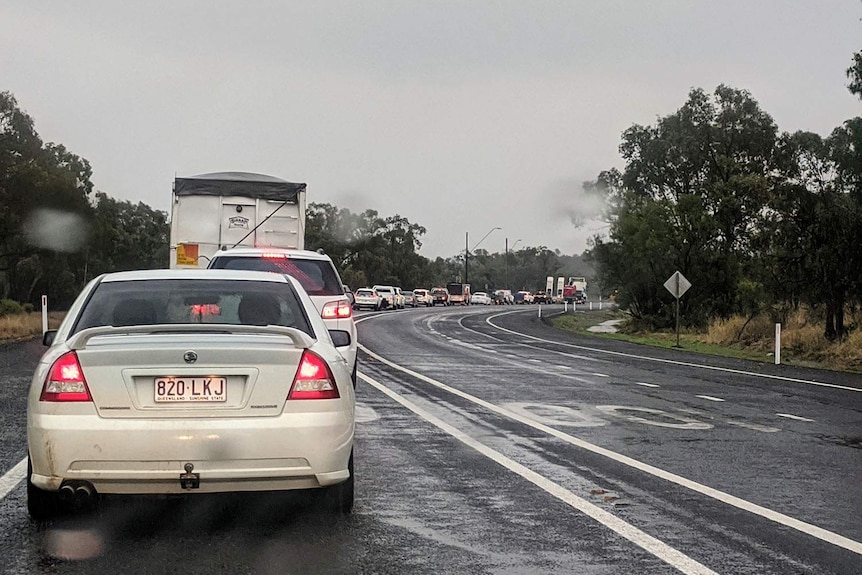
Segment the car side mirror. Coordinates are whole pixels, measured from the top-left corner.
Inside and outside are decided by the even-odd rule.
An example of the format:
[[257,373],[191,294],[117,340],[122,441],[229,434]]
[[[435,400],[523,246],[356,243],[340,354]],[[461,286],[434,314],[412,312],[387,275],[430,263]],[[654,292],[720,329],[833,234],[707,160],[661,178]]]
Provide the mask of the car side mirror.
[[342,330],[328,330],[333,343],[337,347],[344,347],[350,345],[351,341],[351,337],[349,332]]
[[58,330],[49,330],[43,333],[42,342],[44,346],[49,347],[53,344]]

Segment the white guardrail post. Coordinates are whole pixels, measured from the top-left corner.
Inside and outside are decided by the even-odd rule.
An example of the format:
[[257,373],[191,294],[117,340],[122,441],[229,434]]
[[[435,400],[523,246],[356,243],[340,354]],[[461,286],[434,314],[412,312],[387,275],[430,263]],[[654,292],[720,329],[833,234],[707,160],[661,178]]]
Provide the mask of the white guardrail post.
[[775,365],[779,365],[781,362],[781,324],[776,322],[775,327],[775,348],[774,357]]
[[42,326],[42,333],[44,334],[48,329],[48,319],[47,296],[42,294],[41,299]]

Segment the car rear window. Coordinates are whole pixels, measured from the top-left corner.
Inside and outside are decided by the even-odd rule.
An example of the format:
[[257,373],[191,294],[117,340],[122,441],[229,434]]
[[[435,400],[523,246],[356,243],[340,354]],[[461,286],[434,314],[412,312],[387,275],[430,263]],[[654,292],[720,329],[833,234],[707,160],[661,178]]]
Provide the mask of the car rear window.
[[275,256],[254,257],[242,256],[217,256],[209,266],[214,269],[235,269],[270,272],[289,275],[297,279],[310,296],[329,296],[344,295],[344,290],[336,272],[331,262],[326,260],[294,258]]
[[359,296],[372,296],[376,293],[372,290],[368,289],[359,289],[361,290],[357,290],[356,295]]
[[291,286],[283,283],[250,281],[185,279],[171,279],[104,282],[98,285],[83,308],[72,333],[96,326],[124,326],[170,324],[190,324],[277,325],[297,328],[315,338],[301,302]]

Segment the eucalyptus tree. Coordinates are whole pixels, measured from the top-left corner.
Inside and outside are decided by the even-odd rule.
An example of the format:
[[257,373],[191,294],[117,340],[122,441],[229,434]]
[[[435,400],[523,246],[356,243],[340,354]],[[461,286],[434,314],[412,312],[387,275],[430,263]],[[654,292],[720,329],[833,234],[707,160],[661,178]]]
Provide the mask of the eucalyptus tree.
[[586,187],[591,191],[603,193],[608,200],[610,227],[607,237],[595,237],[592,251],[602,285],[619,289],[620,300],[634,315],[654,325],[665,325],[671,317],[670,298],[661,285],[677,269],[695,284],[682,303],[686,323],[702,324],[712,315],[726,316],[740,310],[738,286],[753,252],[751,243],[757,229],[758,221],[771,190],[777,127],[772,119],[747,92],[721,85],[710,95],[698,88],[691,91],[685,104],[673,114],[658,119],[654,126],[634,125],[623,133],[620,151],[626,164],[622,172],[608,171]]

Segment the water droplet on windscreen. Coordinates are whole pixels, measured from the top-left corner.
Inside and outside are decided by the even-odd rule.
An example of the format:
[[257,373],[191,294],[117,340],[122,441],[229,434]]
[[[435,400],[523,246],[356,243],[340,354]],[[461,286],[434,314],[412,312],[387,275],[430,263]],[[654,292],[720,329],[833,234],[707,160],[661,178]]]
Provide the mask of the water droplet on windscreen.
[[80,215],[53,209],[43,209],[34,210],[27,219],[23,227],[23,231],[28,243],[36,247],[63,252],[75,252],[81,250],[87,236],[87,223]]

